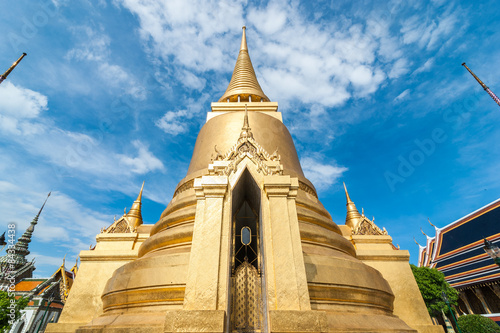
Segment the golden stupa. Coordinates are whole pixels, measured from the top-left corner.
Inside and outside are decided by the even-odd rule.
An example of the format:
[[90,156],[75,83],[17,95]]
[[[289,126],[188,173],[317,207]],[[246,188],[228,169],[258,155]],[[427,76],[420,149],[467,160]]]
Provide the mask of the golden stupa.
[[154,226],[142,224],[140,194],[132,210],[99,234],[95,248],[81,252],[79,273],[58,323],[49,325],[47,332],[368,332],[443,332],[439,326],[433,326],[410,270],[408,251],[396,249],[387,233],[357,211],[346,190],[348,212],[346,225],[336,225],[319,200],[313,184],[304,176],[292,138],[282,120],[277,103],[269,101],[259,85],[248,52],[244,27],[241,47],[229,87],[217,103],[213,103],[205,124],[199,133],[186,177],[179,182],[171,201]]

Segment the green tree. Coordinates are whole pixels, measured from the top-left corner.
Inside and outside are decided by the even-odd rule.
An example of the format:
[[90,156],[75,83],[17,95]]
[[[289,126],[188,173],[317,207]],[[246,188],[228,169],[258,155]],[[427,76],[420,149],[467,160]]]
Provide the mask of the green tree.
[[480,315],[470,314],[472,315],[468,315],[462,316],[458,318],[458,323],[463,333],[500,333],[500,326],[491,319]]
[[422,267],[418,267],[411,264],[411,268],[427,308],[430,315],[434,317],[440,316],[443,310],[445,314],[449,314],[449,310],[442,296],[442,292],[444,292],[449,300],[450,306],[458,304],[458,292],[447,283],[443,273],[434,268]]
[[[9,293],[5,291],[0,291],[0,332],[7,332],[11,327],[11,326],[21,315],[20,311],[24,309],[28,303],[30,299],[22,297],[16,300],[14,295],[9,296]],[[14,316],[10,316],[12,309]]]

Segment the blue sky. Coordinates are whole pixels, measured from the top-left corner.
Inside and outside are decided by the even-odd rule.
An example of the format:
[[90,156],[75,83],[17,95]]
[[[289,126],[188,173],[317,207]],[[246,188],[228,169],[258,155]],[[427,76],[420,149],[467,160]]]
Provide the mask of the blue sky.
[[426,241],[419,228],[432,235],[427,216],[439,228],[498,198],[500,194],[500,129],[500,109],[461,65],[464,61],[495,92],[500,95],[500,17],[496,1],[393,1],[385,2],[317,1],[235,2],[129,0],[99,1],[44,0],[36,3],[23,0],[0,2],[0,63],[2,72],[25,51],[28,55],[0,87],[0,207],[4,223],[17,222],[19,237],[38,210],[48,192],[53,190],[29,248],[37,259],[37,276],[51,275],[65,254],[71,263],[80,251],[95,243],[95,235],[132,204],[144,179],[143,217],[146,223],[155,223],[170,200],[177,182],[185,176],[196,137],[210,108],[210,103],[218,100],[228,85],[238,52],[242,26],[246,24],[249,50],[261,86],[271,101],[277,101],[285,123],[292,134],[306,175],[317,187],[321,200],[337,224],[345,223],[345,200],[341,182],[346,181],[352,200],[392,236],[395,244],[411,251],[411,262],[416,263],[418,252],[413,236],[423,245]]

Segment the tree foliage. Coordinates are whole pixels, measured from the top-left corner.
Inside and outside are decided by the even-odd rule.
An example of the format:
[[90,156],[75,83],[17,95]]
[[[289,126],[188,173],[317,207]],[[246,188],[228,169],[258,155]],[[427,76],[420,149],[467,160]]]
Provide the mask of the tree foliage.
[[7,332],[11,326],[21,315],[20,311],[25,308],[29,301],[28,298],[23,298],[15,299],[14,295],[9,293],[5,291],[0,291],[0,332]]
[[450,306],[458,304],[458,292],[447,283],[443,273],[434,268],[422,267],[418,267],[411,264],[411,268],[427,308],[430,315],[434,317],[440,316],[442,311],[449,315],[449,310],[442,296],[442,292],[444,292],[449,300]]
[[472,314],[470,315],[466,315],[459,317],[457,321],[462,333],[500,333],[500,326],[491,319],[480,315]]

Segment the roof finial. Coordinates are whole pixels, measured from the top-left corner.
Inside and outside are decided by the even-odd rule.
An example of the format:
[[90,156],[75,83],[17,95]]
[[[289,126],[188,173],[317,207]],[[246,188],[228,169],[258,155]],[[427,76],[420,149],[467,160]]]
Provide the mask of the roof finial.
[[247,104],[245,104],[245,108],[244,121],[241,133],[240,134],[240,138],[243,139],[253,138],[253,134],[249,125],[248,115]]
[[240,49],[236,63],[233,72],[231,80],[223,96],[219,100],[219,102],[245,102],[249,101],[256,102],[262,101],[269,102],[269,98],[264,93],[258,82],[252,63],[249,56],[246,37],[246,28],[244,25],[243,29]]
[[435,228],[435,229],[439,229],[430,221],[430,218],[428,218],[428,220],[429,224]]
[[461,64],[472,74],[472,75],[482,87],[499,106],[500,106],[500,99],[483,83],[469,68],[466,64],[465,62]]
[[70,271],[73,275],[73,279],[74,279],[77,273],[78,269],[78,264],[79,254],[76,258],[75,264],[74,265],[71,269]]
[[349,226],[354,232],[358,226],[361,216],[354,203],[350,198],[345,183],[343,183],[346,197],[347,204],[346,205],[347,209],[346,220],[345,224]]
[[0,75],[0,83],[2,83],[13,70],[19,63],[27,54],[25,53],[23,53],[16,62],[13,63],[13,64],[4,74]]
[[427,234],[426,235],[422,228],[420,228],[421,231],[424,236],[429,237]]
[[422,247],[416,240],[414,236],[413,238],[414,242],[420,247]]
[[246,26],[243,26],[242,28],[243,32],[242,35],[242,39],[240,49],[240,51],[248,51],[246,37]]

